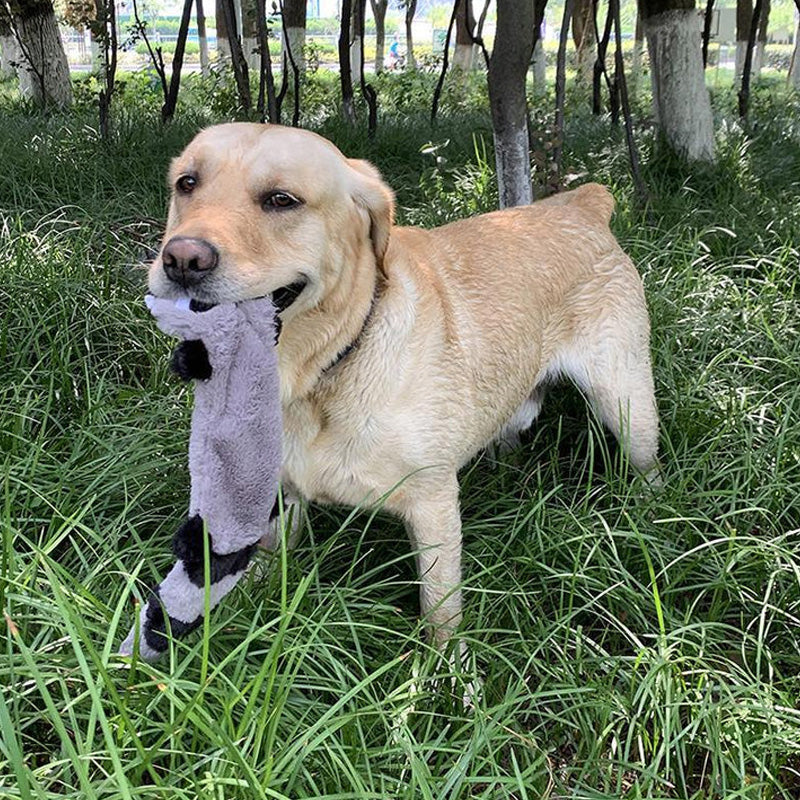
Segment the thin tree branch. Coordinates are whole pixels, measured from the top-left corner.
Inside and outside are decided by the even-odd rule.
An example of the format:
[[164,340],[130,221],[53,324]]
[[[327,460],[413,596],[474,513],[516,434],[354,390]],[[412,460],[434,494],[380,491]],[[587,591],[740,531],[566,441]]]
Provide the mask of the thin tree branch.
[[431,124],[435,125],[438,112],[438,108],[442,90],[449,64],[449,48],[453,29],[455,24],[457,12],[460,0],[455,0],[448,27],[445,40],[442,67],[433,96],[431,115]]

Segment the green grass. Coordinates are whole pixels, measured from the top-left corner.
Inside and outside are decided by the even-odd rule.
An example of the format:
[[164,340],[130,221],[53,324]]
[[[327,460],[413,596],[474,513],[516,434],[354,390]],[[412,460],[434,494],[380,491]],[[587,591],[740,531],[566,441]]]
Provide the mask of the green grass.
[[[162,664],[127,666],[114,653],[135,614],[131,601],[170,566],[169,540],[186,507],[189,394],[167,375],[169,342],[155,331],[143,308],[144,274],[137,266],[157,243],[165,208],[164,170],[169,159],[213,113],[187,109],[166,132],[147,117],[147,98],[132,97],[111,143],[98,143],[89,110],[42,120],[6,101],[0,148],[0,452],[2,467],[0,596],[6,620],[0,662],[0,796],[11,798],[541,798],[795,798],[800,790],[800,387],[798,288],[800,109],[792,97],[756,92],[752,130],[729,121],[730,96],[717,96],[719,164],[689,172],[659,151],[640,116],[638,124],[651,205],[635,208],[622,137],[603,120],[572,109],[566,154],[568,171],[609,183],[620,202],[614,228],[643,273],[651,309],[657,394],[662,418],[663,490],[647,495],[627,473],[619,453],[571,388],[552,396],[524,447],[498,460],[484,454],[463,472],[466,616],[463,633],[476,663],[453,673],[425,644],[419,623],[412,555],[399,523],[380,515],[314,507],[298,551],[260,557],[258,568],[210,619],[206,630],[176,644]],[[351,155],[373,158],[397,190],[401,219],[427,226],[492,207],[491,139],[485,114],[452,107],[434,131],[418,116],[386,116],[374,143],[320,114],[320,127]],[[482,685],[473,710],[462,708],[461,692],[476,676]],[[426,143],[447,159],[437,170]]]

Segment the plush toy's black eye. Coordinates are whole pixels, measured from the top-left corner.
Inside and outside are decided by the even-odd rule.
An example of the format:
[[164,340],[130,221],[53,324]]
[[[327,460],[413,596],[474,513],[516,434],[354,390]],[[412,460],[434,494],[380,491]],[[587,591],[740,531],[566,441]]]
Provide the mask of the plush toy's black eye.
[[197,187],[197,178],[191,175],[182,175],[176,182],[176,190],[182,194],[189,194]]
[[301,201],[286,192],[278,191],[274,191],[266,195],[262,201],[262,208],[267,211],[272,210],[283,210],[293,208],[300,205]]

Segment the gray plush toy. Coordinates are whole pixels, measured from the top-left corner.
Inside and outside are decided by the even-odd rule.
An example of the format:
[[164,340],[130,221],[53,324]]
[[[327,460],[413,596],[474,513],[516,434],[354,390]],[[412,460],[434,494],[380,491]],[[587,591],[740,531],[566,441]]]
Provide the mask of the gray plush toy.
[[201,624],[205,607],[204,572],[204,531],[209,534],[210,607],[216,606],[241,578],[261,537],[266,533],[276,496],[281,459],[281,419],[276,350],[276,314],[270,298],[218,305],[201,311],[186,297],[174,302],[149,296],[145,299],[161,330],[185,340],[177,351],[180,375],[196,378],[189,451],[191,486],[189,515],[174,537],[173,546],[177,562],[163,581],[153,590],[140,615],[139,626],[134,626],[120,647],[120,654],[131,655],[137,641],[142,659],[155,660],[168,647],[168,635],[180,636]]

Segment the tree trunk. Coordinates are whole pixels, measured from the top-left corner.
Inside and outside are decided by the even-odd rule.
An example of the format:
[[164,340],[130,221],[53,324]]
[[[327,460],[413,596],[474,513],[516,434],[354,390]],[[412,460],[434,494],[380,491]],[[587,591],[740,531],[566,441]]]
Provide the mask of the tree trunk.
[[744,120],[747,118],[749,109],[749,96],[753,57],[755,46],[755,42],[758,30],[758,24],[764,4],[764,0],[756,0],[751,21],[750,33],[746,49],[742,72],[741,85],[738,94],[738,104],[740,117]]
[[641,12],[637,9],[632,59],[631,74],[631,94],[635,94],[638,85],[641,78],[642,66],[642,59],[644,40],[644,32]]
[[17,69],[21,94],[43,107],[66,107],[72,103],[72,91],[68,64],[58,28],[51,0],[14,0],[10,4],[19,55],[19,65]]
[[388,0],[370,0],[373,16],[375,21],[376,37],[375,73],[379,73],[383,71],[384,65],[385,38],[385,17],[388,5]]
[[234,0],[221,0],[222,12],[225,22],[225,27],[228,32],[228,41],[231,63],[237,88],[237,92],[240,106],[244,111],[249,111],[251,107],[249,75],[248,65],[242,47],[238,32]]
[[340,83],[342,95],[342,108],[344,117],[349,124],[354,125],[356,120],[355,113],[353,83],[351,65],[351,32],[352,10],[353,4],[352,0],[342,0],[341,9],[341,23],[338,44]]
[[714,161],[714,133],[709,94],[705,84],[702,61],[700,27],[693,0],[642,0],[643,23],[649,47],[655,120],[665,140],[679,155],[691,161]]
[[259,2],[256,6],[259,49],[259,74],[257,107],[261,121],[276,124],[280,124],[280,115],[278,105],[268,37],[265,3]]
[[374,138],[377,126],[377,94],[373,86],[367,83],[365,76],[364,49],[364,35],[366,24],[365,20],[367,0],[356,0],[356,14],[358,19],[357,32],[361,43],[360,50],[361,58],[358,67],[359,83],[362,96],[368,107],[368,135],[370,139]]
[[768,25],[771,8],[770,0],[764,0],[760,17],[758,28],[756,47],[753,58],[752,77],[756,79],[760,77],[761,71],[764,64],[765,55],[765,51],[768,39]]
[[11,27],[10,20],[6,14],[6,7],[0,2],[0,78],[9,78],[15,75],[15,70],[13,63],[19,60],[18,48]]
[[203,5],[203,0],[196,0],[196,15],[198,32],[199,50],[201,69],[201,73],[206,77],[209,73],[209,59],[208,42],[206,26],[206,20]]
[[711,34],[711,29],[713,21],[713,12],[715,0],[706,0],[706,5],[704,15],[702,38],[702,58],[704,70],[708,65],[708,51]]
[[795,28],[794,47],[788,78],[789,84],[795,91],[800,90],[800,17]]
[[241,15],[242,49],[248,65],[248,69],[253,73],[257,73],[260,67],[258,28],[258,17],[257,4],[265,0],[241,0]]
[[741,81],[743,69],[753,12],[753,0],[737,0],[736,13],[736,44],[735,67],[735,79],[734,84],[737,89],[741,85]]
[[364,39],[363,35],[362,22],[358,11],[361,0],[352,0],[351,16],[350,53],[350,64],[351,74],[357,76],[360,74],[360,65],[362,60]]
[[533,94],[537,97],[543,97],[546,93],[547,88],[546,81],[546,56],[541,38],[537,38],[533,51],[531,66],[532,70],[533,88]]
[[592,85],[596,56],[596,46],[597,36],[595,23],[594,6],[593,0],[575,0],[572,22],[572,33],[576,50],[577,64],[576,82],[582,86]]
[[406,43],[406,69],[413,69],[416,67],[414,55],[413,34],[412,27],[417,5],[417,0],[407,0],[405,19]]
[[217,49],[217,60],[223,62],[230,61],[231,53],[228,31],[224,9],[225,0],[215,0],[215,7],[216,27]]
[[185,48],[194,0],[185,0],[173,58],[170,78],[168,95],[162,109],[162,121],[167,122],[173,118],[176,108]]
[[301,77],[305,74],[305,55],[307,4],[307,0],[284,0],[283,7],[284,35],[284,46],[291,52],[291,59],[294,63]]
[[118,45],[116,11],[116,5],[114,0],[95,0],[95,19],[92,26],[99,35],[103,55],[102,62],[102,71],[98,76],[101,82],[101,87],[98,95],[99,125],[102,138],[107,141],[110,137],[111,125],[111,105],[115,87],[118,52]]
[[488,83],[492,120],[500,204],[501,208],[532,203],[529,143],[527,124],[526,77],[534,45],[536,16],[534,0],[497,0],[497,24],[494,48],[489,62]]
[[457,0],[455,14],[456,40],[452,63],[452,70],[470,71],[473,65],[475,47],[473,41],[473,33],[475,26],[471,0]]

